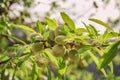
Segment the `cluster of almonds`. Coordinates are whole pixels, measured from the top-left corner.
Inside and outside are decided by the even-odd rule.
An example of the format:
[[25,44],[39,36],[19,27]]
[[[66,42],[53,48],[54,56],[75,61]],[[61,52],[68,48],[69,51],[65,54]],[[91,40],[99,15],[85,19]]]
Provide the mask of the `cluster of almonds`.
[[66,60],[68,60],[75,61],[75,62],[79,61],[79,58],[77,54],[78,53],[77,48],[78,50],[81,46],[79,45],[81,45],[78,41],[78,43],[74,41],[66,42],[65,41],[66,37],[67,39],[67,34],[63,33],[62,30],[65,29],[61,26],[59,26],[54,30],[49,30],[49,35],[46,40],[42,38],[44,37],[39,33],[33,33],[31,36],[32,40],[34,41],[32,45],[31,49],[33,53],[39,53],[46,48],[47,48],[51,49],[51,53],[56,57],[62,57]]
[[[59,26],[54,30],[49,30],[49,35],[47,39],[48,40],[44,40],[41,34],[39,33],[33,33],[31,36],[31,37],[34,41],[33,45],[32,43],[32,48],[31,49],[33,53],[40,53],[43,49],[47,48],[51,48],[52,50],[52,54],[56,57],[62,57],[68,53],[71,54],[68,56],[73,57],[77,52],[78,51],[74,48],[72,47],[75,46],[74,42],[69,43],[64,41],[66,38],[67,34],[66,34],[62,32],[63,28],[63,26]],[[71,49],[68,49],[68,45],[69,47]]]

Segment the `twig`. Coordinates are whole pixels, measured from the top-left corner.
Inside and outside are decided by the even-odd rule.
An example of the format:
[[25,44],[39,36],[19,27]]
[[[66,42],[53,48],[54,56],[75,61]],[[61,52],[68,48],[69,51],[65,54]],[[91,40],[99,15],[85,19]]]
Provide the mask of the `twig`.
[[[18,58],[15,56],[9,56],[9,59],[2,61],[0,61],[0,65],[3,64],[4,64],[11,60],[11,59]],[[31,53],[26,53],[24,54],[23,54],[19,57],[22,57],[28,54],[29,54]]]

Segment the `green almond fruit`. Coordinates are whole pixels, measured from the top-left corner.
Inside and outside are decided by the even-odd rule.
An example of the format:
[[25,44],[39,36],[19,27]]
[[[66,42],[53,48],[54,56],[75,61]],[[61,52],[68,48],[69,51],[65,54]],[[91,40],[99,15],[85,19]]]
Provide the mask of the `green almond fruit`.
[[58,44],[63,45],[65,43],[64,39],[65,41],[66,37],[67,36],[59,35],[55,37],[55,42]]
[[37,43],[33,43],[31,49],[33,53],[40,53],[44,48],[44,46],[42,42],[35,42]]
[[78,53],[77,50],[73,49],[72,48],[69,52],[69,57],[72,59],[76,58],[76,54]]
[[60,57],[64,56],[64,55],[66,52],[66,50],[64,46],[62,45],[56,45],[52,48],[52,52],[55,57]]
[[52,40],[54,40],[55,36],[55,32],[52,30],[50,30],[49,33],[49,38]]
[[55,44],[55,41],[50,39],[48,36],[47,41],[47,42],[52,48]]

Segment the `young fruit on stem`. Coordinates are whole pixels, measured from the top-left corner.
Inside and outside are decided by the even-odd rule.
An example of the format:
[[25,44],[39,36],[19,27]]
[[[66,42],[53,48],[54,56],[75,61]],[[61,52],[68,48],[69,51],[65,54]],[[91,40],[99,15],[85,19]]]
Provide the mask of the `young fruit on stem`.
[[54,40],[55,36],[55,32],[52,30],[50,30],[49,33],[49,38],[52,40]]
[[76,49],[72,49],[68,52],[70,53],[68,54],[71,61],[73,62],[77,62],[78,60],[78,58],[77,53],[78,53]]
[[47,41],[47,42],[52,48],[55,44],[55,41],[50,39],[48,36]]
[[40,53],[44,48],[44,46],[42,42],[36,42],[35,44],[34,42],[31,48],[32,52],[35,53]]
[[59,57],[65,56],[64,55],[66,51],[65,47],[62,45],[56,45],[52,48],[52,52],[54,56]]
[[55,42],[60,45],[63,45],[65,42],[64,41],[66,38],[67,37],[63,35],[59,35],[55,37]]

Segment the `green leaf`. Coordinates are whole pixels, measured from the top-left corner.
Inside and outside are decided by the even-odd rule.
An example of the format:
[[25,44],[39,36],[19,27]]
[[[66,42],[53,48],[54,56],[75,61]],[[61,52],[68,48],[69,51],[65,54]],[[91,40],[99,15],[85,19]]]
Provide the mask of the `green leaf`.
[[88,50],[89,50],[93,47],[89,45],[84,45],[86,46],[82,46],[78,51],[79,54],[81,54],[87,51]]
[[110,32],[106,31],[103,35],[103,39],[107,39],[117,37],[118,35],[118,33],[114,32]]
[[24,25],[12,24],[10,25],[13,27],[20,28],[27,31],[36,32],[36,31],[29,27]]
[[37,80],[38,72],[38,66],[36,62],[34,62],[32,68],[32,80]]
[[104,41],[108,40],[109,36],[109,32],[106,30],[103,35],[100,36],[100,38]]
[[83,36],[77,36],[74,34],[69,34],[68,37],[63,41],[67,41],[78,40],[90,39],[90,37],[85,35],[86,36],[81,35]]
[[46,39],[48,38],[49,34],[49,32],[45,32],[43,35],[43,38]]
[[98,58],[89,50],[87,51],[88,53],[96,64],[97,66],[99,63]]
[[8,56],[4,55],[0,55],[0,61],[8,60],[10,58]]
[[51,68],[47,65],[46,64],[48,71],[48,80],[51,80],[52,79],[51,72]]
[[26,45],[22,47],[17,50],[16,57],[20,57],[20,55],[24,52],[28,45]]
[[115,42],[111,45],[106,48],[103,55],[100,60],[100,65],[99,63],[98,69],[100,69],[108,65],[116,55],[118,50],[118,46],[120,45],[120,41],[117,41]]
[[19,67],[26,61],[29,59],[32,54],[33,53],[29,53],[23,58],[19,59],[18,66]]
[[46,21],[50,30],[55,30],[57,26],[58,25],[56,21],[51,19],[47,17],[45,17],[45,21]]
[[[101,47],[100,49],[96,47],[93,48],[98,52],[100,56],[103,56],[104,53],[102,52],[104,51]],[[113,72],[113,65],[111,61],[108,65],[109,65],[111,72],[112,74]],[[97,68],[99,67],[98,65]]]
[[26,45],[26,43],[20,39],[17,38],[11,35],[5,34],[3,34],[3,35],[13,39],[23,44],[24,45]]
[[42,24],[39,20],[36,22],[36,24],[38,32],[42,32],[41,33],[45,30],[45,26],[43,25]]
[[63,59],[58,61],[59,68],[58,72],[61,76],[62,75],[65,73],[67,66],[64,60]]
[[59,67],[58,72],[58,74],[56,80],[62,79],[60,78],[64,75],[67,68],[67,66],[64,60],[63,59],[59,59],[58,62]]
[[19,62],[15,65],[14,70],[12,77],[12,80],[16,80],[14,79],[15,77],[15,75],[17,71]]
[[104,22],[100,20],[94,18],[90,18],[89,20],[97,23],[107,28],[108,29],[112,30],[113,32],[113,28],[111,26]]
[[113,32],[109,32],[106,30],[102,36],[101,34],[98,38],[98,41],[105,41],[111,39],[109,38],[113,38],[118,37],[119,33]]
[[82,32],[80,33],[86,32],[88,31],[84,28],[78,28],[74,31],[78,32]]
[[6,27],[0,24],[0,33],[4,32],[5,28]]
[[7,63],[6,61],[6,65],[5,63],[0,70],[0,73],[2,73],[2,71],[6,70],[6,69],[8,66],[10,62],[9,60]]
[[[99,64],[99,61],[97,57],[89,50],[87,51],[90,56],[98,67]],[[103,68],[99,70],[102,70],[100,71],[104,74],[105,78],[107,75],[104,69]]]
[[107,65],[109,65],[111,72],[112,74],[113,72],[113,63],[111,62]]
[[56,66],[59,67],[58,64],[57,60],[47,48],[45,51],[45,53]]
[[61,11],[61,15],[64,22],[69,26],[72,31],[76,30],[75,29],[75,25],[73,21],[66,13],[62,12]]
[[68,28],[69,27],[64,24],[63,27],[64,29],[62,31],[67,34],[70,32],[70,29]]
[[91,34],[91,33],[89,29],[88,25],[83,22],[82,22],[85,27],[86,27],[87,31],[89,34],[90,36]]
[[92,34],[97,37],[98,36],[98,32],[93,25],[90,24],[89,26],[89,30],[90,29]]

